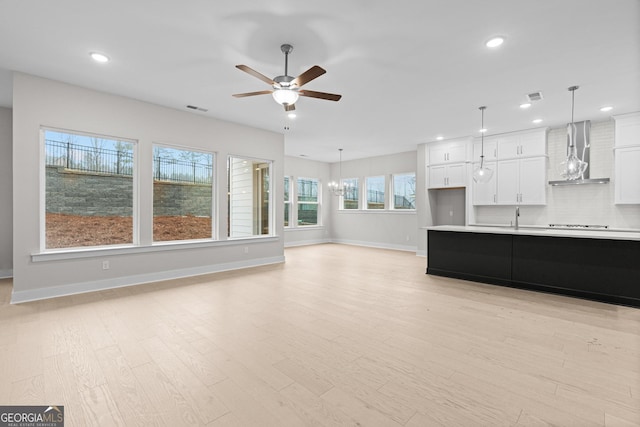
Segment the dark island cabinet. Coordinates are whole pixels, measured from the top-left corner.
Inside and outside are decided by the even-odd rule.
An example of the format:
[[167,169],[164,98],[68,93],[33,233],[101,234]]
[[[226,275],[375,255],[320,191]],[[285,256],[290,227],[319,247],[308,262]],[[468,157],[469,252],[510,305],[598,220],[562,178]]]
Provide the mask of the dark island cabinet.
[[618,304],[640,307],[640,240],[612,240],[600,238],[582,238],[444,231],[428,230],[428,274],[533,290],[549,292]]

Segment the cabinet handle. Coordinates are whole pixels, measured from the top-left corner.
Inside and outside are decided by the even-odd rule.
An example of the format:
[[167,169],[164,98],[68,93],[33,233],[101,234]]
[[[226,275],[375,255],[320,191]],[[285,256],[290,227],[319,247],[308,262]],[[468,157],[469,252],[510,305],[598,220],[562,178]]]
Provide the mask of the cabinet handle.
[[497,156],[497,149],[494,149],[494,158],[498,157]]
[[524,147],[522,146],[520,146],[520,154],[523,155],[524,153]]
[[494,194],[493,197],[493,202],[496,203],[496,194]]

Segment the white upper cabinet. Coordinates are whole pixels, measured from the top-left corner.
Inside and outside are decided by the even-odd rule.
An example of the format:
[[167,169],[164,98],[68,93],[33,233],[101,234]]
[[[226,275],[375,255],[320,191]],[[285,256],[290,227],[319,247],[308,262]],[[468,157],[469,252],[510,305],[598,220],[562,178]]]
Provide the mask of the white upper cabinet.
[[[488,137],[484,139],[484,161],[495,161],[497,158],[497,143],[498,139],[494,137]],[[479,162],[482,154],[482,144],[480,138],[475,138],[473,145],[473,155],[472,162]]]
[[[473,190],[473,205],[493,205],[497,203],[496,187],[497,179],[497,174],[496,169],[497,165],[495,161],[485,161],[483,166],[493,171],[491,179],[485,183],[472,182]],[[485,158],[486,160],[486,144],[485,146]],[[474,168],[479,165],[477,163]]]
[[497,182],[496,186],[497,204],[506,205],[542,205],[546,204],[546,157],[539,156],[522,159],[515,159],[500,161],[497,164]]
[[614,173],[615,179],[615,204],[640,204],[640,113],[629,114],[614,116],[615,122],[615,149],[614,147],[615,169]]
[[529,131],[509,133],[496,136],[497,142],[497,148],[498,160],[528,157],[545,156],[547,152],[546,147],[546,128]]
[[621,148],[615,150],[615,204],[640,204],[640,145]]
[[438,142],[428,144],[429,160],[430,165],[438,164],[466,162],[468,159],[467,153],[469,148],[469,139],[461,139]]
[[640,113],[631,113],[629,114],[614,116],[615,122],[615,148],[621,147],[640,146]]
[[449,164],[429,166],[429,183],[428,188],[443,188],[462,187],[466,186],[466,163],[457,163],[455,164]]

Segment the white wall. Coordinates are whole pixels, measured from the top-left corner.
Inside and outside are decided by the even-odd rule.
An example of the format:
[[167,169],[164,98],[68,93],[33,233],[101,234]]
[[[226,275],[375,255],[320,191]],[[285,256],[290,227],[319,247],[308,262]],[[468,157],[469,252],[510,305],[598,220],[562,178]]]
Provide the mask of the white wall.
[[[197,114],[175,110],[23,74],[14,74],[13,128],[13,191],[13,216],[14,220],[13,263],[14,285],[12,301],[17,302],[53,296],[254,265],[283,261],[282,183],[284,156],[284,139],[282,135],[205,117]],[[46,126],[138,140],[140,248],[117,250],[82,251],[60,256],[40,255],[40,167],[39,132],[41,126]],[[218,185],[214,215],[220,242],[182,245],[152,245],[152,143],[165,143],[216,152],[215,175]],[[228,155],[243,156],[273,160],[274,209],[276,237],[229,241],[225,237],[227,232],[226,165]],[[110,270],[101,269],[103,259],[110,260]]]
[[[285,247],[331,242],[329,222],[330,220],[330,212],[332,207],[333,197],[327,189],[327,185],[330,180],[330,164],[297,157],[285,156],[284,174],[293,178],[294,180],[299,177],[306,178],[315,178],[319,179],[320,192],[321,198],[320,226],[316,227],[288,227],[284,229],[285,243]],[[291,185],[295,185],[294,181]]]
[[12,110],[5,108],[0,108],[0,278],[12,276],[12,227],[13,223],[12,214]]
[[[411,212],[387,210],[383,211],[349,210],[339,210],[337,200],[332,203],[331,214],[331,232],[334,242],[413,251],[417,251],[419,238],[418,231],[418,223],[416,210]],[[368,176],[389,175],[417,171],[417,151],[396,154],[342,162],[342,178],[349,178],[356,177],[363,179]],[[339,162],[331,165],[331,176],[336,182],[339,178]],[[416,176],[417,186],[416,190],[418,194],[424,192],[424,187],[420,185],[422,177]]]
[[[520,225],[547,225],[551,223],[608,225],[613,228],[627,228],[640,229],[640,205],[614,205],[614,161],[613,152],[615,132],[615,124],[613,120],[591,122],[590,178],[611,178],[610,184],[600,184],[553,186],[547,185],[547,204],[543,206],[521,206],[520,211]],[[548,134],[547,149],[549,158],[547,166],[547,180],[560,180],[560,164],[566,156],[566,127],[551,129]],[[476,223],[507,224],[514,220],[514,206],[488,206],[475,208]]]

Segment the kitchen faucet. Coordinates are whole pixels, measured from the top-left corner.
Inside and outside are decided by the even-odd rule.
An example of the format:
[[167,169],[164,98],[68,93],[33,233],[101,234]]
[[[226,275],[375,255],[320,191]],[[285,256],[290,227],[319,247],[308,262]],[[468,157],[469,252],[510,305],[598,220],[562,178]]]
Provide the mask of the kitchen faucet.
[[517,230],[519,227],[519,219],[520,213],[519,206],[515,208],[515,229]]

